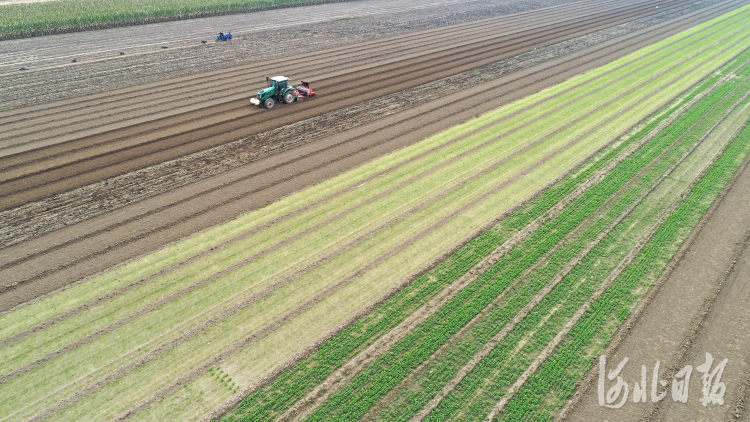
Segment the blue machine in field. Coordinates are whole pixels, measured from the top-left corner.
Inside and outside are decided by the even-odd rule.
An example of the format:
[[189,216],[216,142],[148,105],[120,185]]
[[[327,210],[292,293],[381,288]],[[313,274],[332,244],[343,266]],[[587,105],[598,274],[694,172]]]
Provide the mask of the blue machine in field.
[[216,38],[216,41],[224,41],[232,39],[232,36],[231,31],[228,31],[225,35],[223,32],[219,32],[219,33]]

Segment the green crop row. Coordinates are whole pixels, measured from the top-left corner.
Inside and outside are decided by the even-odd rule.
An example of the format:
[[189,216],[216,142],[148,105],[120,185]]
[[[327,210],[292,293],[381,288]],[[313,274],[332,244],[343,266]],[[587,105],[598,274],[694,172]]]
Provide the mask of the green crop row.
[[[737,71],[739,66],[745,62],[750,59],[750,50],[746,50],[741,53],[721,67],[721,69],[716,73],[722,74],[726,74],[732,72]],[[742,68],[738,69],[742,71]]]
[[[417,366],[430,356],[440,346],[483,309],[519,275],[552,249],[560,240],[575,228],[644,166],[644,162],[631,157],[620,165],[618,169],[572,204],[560,215],[533,234],[531,238],[515,249],[476,281],[466,288],[385,354],[317,409],[308,420],[354,420],[360,417],[378,400],[396,385]],[[663,149],[663,144],[661,148],[650,150],[646,163],[655,158]],[[726,92],[718,88],[716,95],[722,95]]]
[[81,0],[55,0],[49,1],[0,5],[0,39],[19,38],[98,29],[213,16],[287,7],[339,2],[347,0],[118,0],[97,1]]
[[[433,364],[424,369],[422,377],[410,377],[410,384],[399,386],[405,393],[399,396],[396,402],[387,404],[390,411],[381,415],[380,419],[389,421],[408,420],[433,397],[466,361],[493,336],[545,285],[574,257],[611,222],[615,220],[641,193],[647,190],[657,176],[662,173],[669,164],[675,162],[695,137],[687,137],[680,142],[680,147],[671,148],[666,156],[658,157],[649,172],[639,177],[637,184],[616,195],[616,199],[607,207],[607,211],[591,223],[573,239],[566,242],[546,260],[545,265],[535,271],[504,300],[502,306],[495,307],[488,316],[474,325],[471,330],[471,335],[455,343],[447,350],[443,350],[439,359]],[[559,302],[553,302],[552,298],[568,300],[567,293],[560,293],[564,285],[570,281],[566,278],[538,307],[558,306]],[[433,420],[444,420],[448,415],[444,412],[448,408],[457,408],[459,401],[451,397],[445,401],[440,410],[428,419]],[[534,319],[533,313],[514,330],[520,338]],[[509,340],[502,343],[501,347],[513,349],[516,343]],[[476,370],[470,378],[477,381],[475,388],[485,379],[476,375]],[[470,390],[463,383],[460,388],[465,392]],[[576,310],[577,306],[565,305],[567,309]],[[529,344],[537,345],[542,344],[538,339]],[[468,398],[472,394],[465,394],[463,398]],[[547,333],[556,333],[547,329]],[[493,364],[486,368],[491,370]],[[536,307],[534,312],[539,313]],[[720,113],[723,109],[714,113]]]
[[[482,419],[504,394],[506,388],[516,380],[569,319],[591,295],[598,285],[611,271],[637,240],[638,236],[628,235],[630,231],[644,231],[659,215],[657,204],[640,204],[628,217],[598,243],[591,251],[508,335],[457,387],[452,394],[445,398],[426,420],[436,421],[449,419],[462,409],[461,419],[474,420]],[[746,83],[741,89],[737,89],[714,108],[710,97],[695,106],[691,112],[695,118],[705,117],[682,136],[678,144],[663,156],[658,158],[651,169],[642,176],[641,180],[610,205],[608,215],[610,220],[649,186],[697,141],[719,120],[729,107],[737,104],[740,98],[750,87],[750,83]],[[554,276],[556,270],[573,255],[565,254],[557,265],[547,265],[530,278],[540,288]],[[598,235],[597,228],[601,224],[592,224],[578,239],[571,242],[572,247],[589,242]],[[664,130],[667,136],[678,134],[685,128],[678,124]],[[505,310],[499,308],[500,325],[513,314],[513,309]],[[518,352],[513,352],[529,332],[534,333]],[[490,325],[497,322],[490,316],[485,324]],[[736,88],[737,83],[725,83]],[[560,250],[569,248],[567,244]],[[485,390],[477,395],[479,389]]]
[[[486,316],[472,325],[470,332],[442,351],[436,361],[422,369],[422,376],[411,378],[408,385],[399,385],[401,391],[396,402],[388,404],[388,412],[381,412],[378,419],[390,421],[403,421],[408,420],[442,389],[445,385],[467,361],[509,322],[559,271],[587,246],[588,242],[600,232],[624,210],[640,194],[640,189],[632,188],[626,190],[620,199],[607,208],[607,212],[586,227],[584,231],[565,243],[545,260],[544,265],[537,269],[511,290],[500,304],[494,305]],[[506,349],[516,347],[517,341],[539,321],[532,315],[521,322],[500,346]],[[447,409],[457,410],[459,401],[452,396],[445,400],[439,409],[427,418],[431,420],[445,420]],[[549,298],[557,295],[556,299],[565,298],[555,289],[535,310],[551,303]],[[478,381],[472,385],[477,389],[484,378],[476,376],[476,369],[469,379]],[[492,370],[493,366],[485,366],[479,368]],[[462,391],[467,391],[465,382],[461,386]],[[470,395],[463,395],[464,399]]]
[[[701,90],[695,90],[661,111],[655,114],[659,116],[626,141],[604,151],[601,155],[585,163],[577,173],[568,176],[544,192],[507,218],[497,227],[480,235],[441,264],[428,275],[422,276],[393,298],[383,303],[372,313],[354,324],[323,344],[315,354],[284,373],[270,386],[247,397],[226,420],[243,420],[273,420],[272,416],[287,409],[353,355],[403,320],[415,306],[419,306],[447,284],[454,281],[513,234],[542,214],[593,174],[616,158],[632,144],[650,132],[675,111],[675,104],[691,100]],[[716,83],[719,77],[714,75],[705,79],[700,87],[706,88]]]
[[[648,284],[648,280],[657,278],[681,244],[740,166],[746,159],[750,150],[750,126],[746,125],[742,132],[737,136],[694,186],[684,200],[656,231],[654,235],[633,261],[614,282],[591,306],[574,326],[567,337],[554,352],[529,379],[508,404],[503,415],[504,420],[551,420],[550,409],[541,408],[545,398],[552,394],[557,400],[555,404],[559,405],[572,394],[577,381],[590,366],[593,353],[607,345],[612,331],[602,329],[608,325],[620,326],[639,297],[638,288]],[[589,348],[596,338],[597,345],[592,352]]]

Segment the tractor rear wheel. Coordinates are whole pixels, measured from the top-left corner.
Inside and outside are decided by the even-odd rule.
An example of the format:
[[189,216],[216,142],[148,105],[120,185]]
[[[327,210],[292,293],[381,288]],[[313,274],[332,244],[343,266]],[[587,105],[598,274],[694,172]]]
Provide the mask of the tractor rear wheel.
[[275,105],[275,102],[273,98],[268,98],[263,103],[265,108],[270,109]]
[[285,93],[283,99],[286,104],[289,104],[295,101],[296,99],[296,97],[294,93],[290,90]]

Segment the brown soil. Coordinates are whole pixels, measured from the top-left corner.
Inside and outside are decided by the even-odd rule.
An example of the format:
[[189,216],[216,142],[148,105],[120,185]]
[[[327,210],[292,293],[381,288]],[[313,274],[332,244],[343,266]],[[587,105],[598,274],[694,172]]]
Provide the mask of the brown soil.
[[[323,179],[383,153],[422,138],[426,135],[511,100],[624,54],[654,40],[678,31],[684,22],[675,22],[660,27],[660,32],[643,31],[629,40],[626,46],[621,43],[601,50],[590,48],[578,53],[578,57],[595,57],[590,61],[581,60],[581,66],[569,62],[563,72],[555,73],[548,70],[537,73],[531,72],[524,82],[506,86],[510,94],[499,99],[493,94],[475,108],[464,110],[471,101],[451,102],[441,98],[442,106],[437,113],[405,120],[394,126],[388,126],[388,119],[369,126],[379,128],[357,139],[357,145],[339,142],[348,137],[344,134],[315,142],[304,147],[274,155],[255,164],[260,172],[248,178],[246,172],[231,172],[137,203],[137,207],[127,207],[10,248],[5,248],[2,271],[11,285],[19,286],[5,291],[2,298],[5,309],[96,272],[191,233],[262,205],[312,182]],[[697,17],[688,14],[693,21],[707,19],[739,5],[730,2]],[[226,184],[240,174],[243,178],[240,183]],[[299,169],[294,176],[290,176],[289,169]],[[208,192],[197,196],[192,192]],[[420,126],[420,130],[413,131],[415,125]],[[432,123],[426,127],[424,119]],[[283,166],[286,161],[293,165]]]

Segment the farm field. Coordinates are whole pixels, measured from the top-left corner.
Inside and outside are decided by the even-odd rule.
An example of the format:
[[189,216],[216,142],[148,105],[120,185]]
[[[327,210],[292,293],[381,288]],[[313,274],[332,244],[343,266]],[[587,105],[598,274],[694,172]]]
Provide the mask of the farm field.
[[[0,187],[5,193],[0,204],[0,209],[7,209],[114,176],[272,129],[278,126],[393,93],[437,79],[603,28],[619,24],[652,13],[653,4],[644,2],[620,6],[614,14],[610,5],[591,2],[591,8],[583,17],[573,6],[536,13],[528,13],[512,21],[507,17],[430,32],[421,36],[404,36],[384,42],[362,44],[321,54],[296,66],[288,64],[288,58],[223,72],[219,75],[201,75],[175,81],[171,80],[123,92],[107,92],[105,96],[9,111],[0,113],[3,125],[0,165],[6,169],[0,182]],[[261,88],[264,75],[283,73],[304,75],[316,81],[315,88],[327,101],[308,102],[277,110],[274,121],[258,120],[261,109],[248,109],[246,100]],[[662,6],[688,3],[682,0],[668,0]],[[366,85],[367,89],[352,96],[352,91]],[[341,65],[350,65],[347,73],[342,72]]]
[[[4,245],[0,259],[0,420],[385,420],[545,420],[610,415],[596,400],[594,363],[602,352],[614,357],[630,337],[610,343],[624,325],[637,327],[687,261],[674,261],[711,234],[712,219],[743,182],[750,146],[750,5],[740,1],[695,3],[676,0],[659,2],[614,2],[583,0],[321,51],[314,59],[290,65],[282,59],[95,94],[0,111],[0,182]],[[268,111],[245,105],[267,71],[309,76],[321,97]],[[741,375],[730,381],[732,415],[741,416],[748,389]],[[684,410],[656,404],[647,411],[667,418]],[[703,339],[691,322],[676,332]],[[731,261],[726,272],[725,282],[740,280]],[[706,300],[687,306],[688,312],[703,312]],[[446,93],[421,100],[417,93]],[[649,337],[633,329],[633,339]],[[739,349],[732,359],[747,358]]]
[[[494,354],[503,352],[500,346],[513,348],[515,344],[504,337],[515,335],[516,342],[525,337],[533,338],[536,331],[545,328],[548,341],[555,331],[550,331],[550,326],[533,329],[534,325],[543,322],[551,325],[552,321],[533,314],[523,315],[532,309],[524,300],[532,302],[534,312],[560,313],[557,324],[562,324],[581,303],[582,297],[568,308],[567,315],[553,302],[563,300],[573,286],[591,294],[591,289],[575,283],[574,277],[592,276],[597,266],[602,266],[599,278],[612,277],[612,271],[617,264],[621,265],[630,247],[648,232],[649,225],[634,226],[628,219],[636,221],[653,221],[660,215],[654,209],[662,210],[684,192],[684,183],[675,181],[697,176],[716,153],[724,147],[727,140],[726,132],[712,136],[717,143],[703,142],[698,146],[696,141],[705,136],[707,141],[712,138],[703,131],[718,123],[713,119],[719,116],[723,119],[728,110],[718,107],[714,111],[714,118],[709,117],[697,124],[707,109],[736,85],[730,82],[726,87],[718,86],[714,96],[708,96],[663,131],[661,142],[669,142],[681,137],[682,148],[676,148],[665,155],[660,149],[648,151],[652,157],[658,157],[652,173],[641,171],[640,190],[637,182],[619,195],[609,199],[612,210],[608,212],[611,223],[604,218],[592,219],[590,228],[578,227],[580,241],[572,238],[555,250],[553,241],[546,246],[553,247],[551,254],[536,265],[528,255],[533,249],[516,249],[519,253],[514,256],[510,253],[477,279],[476,275],[469,286],[398,343],[355,377],[348,380],[344,377],[324,380],[328,390],[337,382],[350,381],[342,386],[340,391],[332,395],[324,394],[325,402],[306,418],[294,414],[298,419],[311,420],[353,420],[358,419],[409,420],[421,409],[418,419],[441,420],[453,418],[460,420],[482,419],[500,399],[495,392],[489,399],[480,395],[467,402],[463,411],[454,403],[464,401],[477,393],[473,391],[457,395],[453,390],[444,390],[444,383],[450,379],[451,371],[462,371],[452,382],[451,388],[466,388],[467,381],[460,379],[467,375],[487,377],[487,369],[498,371],[504,366]],[[308,384],[302,380],[284,379],[285,383],[276,385],[277,390],[272,389],[262,392],[243,402],[240,408],[250,416],[250,420],[263,420],[266,412],[286,410],[277,402],[269,402],[263,399],[277,393],[282,397],[289,397],[293,390],[282,391],[287,388]],[[726,128],[712,127],[735,134],[743,127],[747,119],[746,98],[748,86],[744,85],[734,96],[726,99],[724,105],[733,108],[740,106],[743,111],[731,119]],[[574,228],[571,218],[574,202],[566,211],[548,224],[564,222]],[[318,375],[314,369],[307,369],[311,362],[304,362],[296,370],[296,377]],[[607,211],[584,201],[587,195],[597,197],[596,187],[592,187],[578,201],[592,207],[588,212],[596,211],[600,212]],[[343,338],[327,347],[321,346],[326,353],[332,353],[335,347],[347,347],[352,340]],[[514,283],[511,293],[502,292],[514,278],[508,274],[521,275],[524,267],[529,268],[522,279]],[[444,400],[423,408],[430,396],[443,389]],[[484,360],[470,363],[471,368],[461,367],[471,356],[472,349]],[[435,283],[438,274],[450,280],[463,272],[452,270],[436,274]],[[597,187],[616,190],[618,186],[604,178]],[[693,136],[681,136],[679,129],[695,125]],[[516,351],[525,352],[533,357],[546,342],[537,341],[536,349]],[[303,406],[314,406],[313,394],[301,400]],[[480,354],[479,348],[483,345],[480,340],[489,341],[492,347]],[[368,405],[377,404],[377,397],[383,397],[380,402],[381,408],[370,409]],[[441,347],[442,330],[448,331],[442,341],[455,342]],[[635,174],[644,165],[642,161],[630,170]],[[610,173],[609,177],[621,176],[619,167]],[[564,286],[566,282],[571,283],[565,290],[556,288],[555,283]],[[513,327],[503,326],[511,319],[519,326]],[[524,365],[516,363],[517,367],[506,370],[517,370],[516,377]],[[398,390],[388,393],[389,388],[383,385],[398,386]],[[543,287],[543,291],[532,298],[531,293]],[[400,378],[412,371],[405,384]],[[608,238],[617,239],[615,245],[606,243]],[[472,287],[478,290],[484,287],[484,292],[471,293]],[[469,385],[477,386],[477,380],[468,379]],[[607,265],[601,261],[605,255],[611,262]],[[597,255],[598,248],[604,245],[609,246]],[[461,336],[450,338],[459,328]],[[548,235],[553,229],[544,232],[544,227],[537,231]],[[665,182],[667,174],[677,179]],[[609,232],[619,228],[627,233]],[[626,247],[618,253],[615,246]],[[628,159],[637,163],[635,154]],[[670,154],[676,162],[666,160]],[[532,236],[528,241],[530,246],[534,245]],[[420,359],[427,359],[432,352],[432,357],[423,363]],[[496,282],[493,292],[490,281]],[[374,392],[391,396],[376,396]],[[362,356],[352,359],[358,363]],[[649,133],[642,128],[640,134]],[[608,199],[606,195],[599,200],[604,201]],[[477,247],[487,247],[478,242]],[[625,161],[621,166],[627,165],[630,161]],[[357,330],[367,330],[364,326]],[[632,233],[633,229],[641,232]],[[512,413],[509,418],[515,419]],[[580,248],[576,255],[576,247]]]
[[[273,129],[248,138],[149,167],[4,211],[2,215],[8,223],[0,228],[4,243],[9,245],[0,258],[0,276],[5,286],[0,297],[0,310],[8,308],[179,239],[262,206],[311,184],[424,138],[470,118],[620,56],[710,17],[720,15],[742,4],[737,1],[707,5],[705,9],[691,10],[677,18],[646,26],[624,35],[602,40],[603,31],[594,32],[595,37],[582,46],[580,38],[557,44],[556,56],[548,57],[546,51],[528,53],[531,60],[527,67],[513,68],[513,62],[496,68],[492,64],[410,89],[284,126],[284,132]],[[319,107],[320,101],[295,104],[295,110],[275,109],[278,120],[257,122],[263,125],[285,124],[299,118],[307,106]],[[75,140],[52,147],[29,150],[27,154],[50,154],[50,159],[28,162],[33,167],[55,160],[53,147],[73,148]],[[31,185],[18,185],[19,179],[5,179],[4,187],[16,184],[18,195],[9,194],[7,198],[25,196],[34,191]],[[67,164],[67,168],[82,177],[94,177],[86,171],[87,160]],[[75,177],[61,180],[51,179],[37,190],[76,184]],[[116,164],[98,168],[99,175],[117,172]],[[55,103],[19,109],[32,113],[39,108],[54,108]],[[121,165],[140,167],[139,160],[122,160]],[[5,163],[25,157],[23,153],[6,157]],[[108,155],[119,160],[126,157],[125,151]],[[44,176],[42,172],[29,174],[26,181]],[[170,155],[178,154],[179,147],[162,151]],[[36,132],[42,143],[50,132]],[[23,171],[22,165],[8,169],[8,173]],[[49,168],[54,172],[67,171],[60,166]],[[328,93],[314,84],[323,97]],[[159,162],[161,153],[150,156]],[[26,130],[34,130],[29,120]],[[202,76],[214,80],[215,74]],[[491,91],[484,83],[497,88]],[[59,158],[70,159],[70,153]]]

